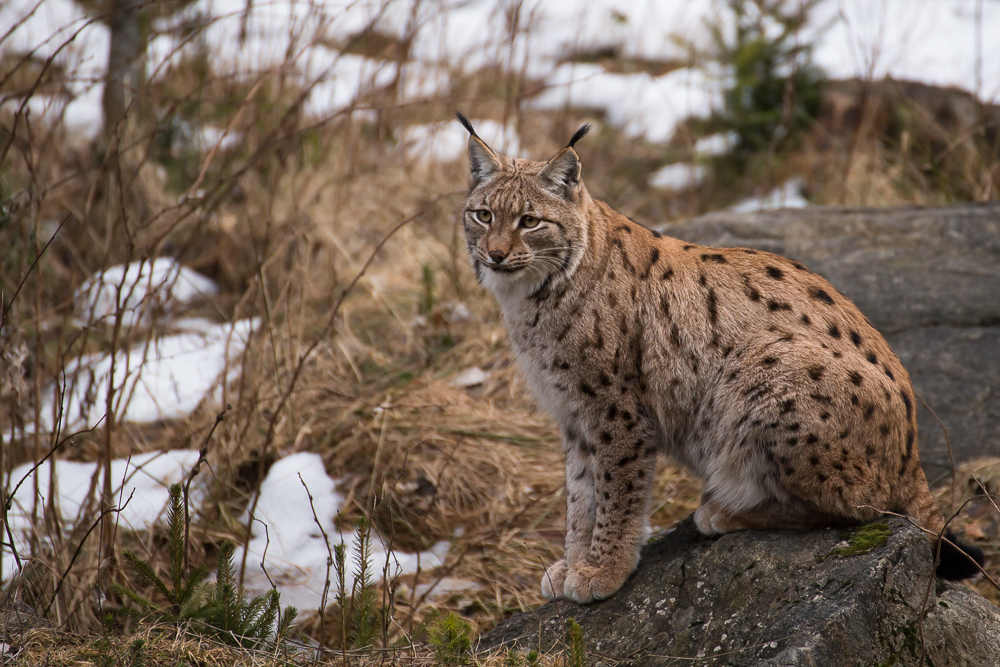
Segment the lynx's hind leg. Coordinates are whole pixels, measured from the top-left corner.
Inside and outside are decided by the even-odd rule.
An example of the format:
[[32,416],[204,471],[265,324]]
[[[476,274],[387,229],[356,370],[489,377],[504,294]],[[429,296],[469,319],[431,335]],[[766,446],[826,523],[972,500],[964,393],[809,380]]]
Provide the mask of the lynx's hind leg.
[[817,511],[799,500],[780,501],[776,499],[769,499],[750,509],[738,510],[730,509],[713,499],[709,493],[702,497],[702,503],[694,515],[696,526],[701,533],[709,536],[744,530],[787,529],[808,529],[855,522],[842,519]]

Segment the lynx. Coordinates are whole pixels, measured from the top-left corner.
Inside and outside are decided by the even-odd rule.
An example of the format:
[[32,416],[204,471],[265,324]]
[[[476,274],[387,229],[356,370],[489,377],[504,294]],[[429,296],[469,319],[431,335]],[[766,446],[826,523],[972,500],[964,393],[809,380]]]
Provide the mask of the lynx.
[[[907,371],[866,317],[843,295],[799,262],[752,249],[704,247],[664,236],[624,217],[590,195],[581,178],[581,162],[573,146],[590,130],[586,125],[550,161],[537,162],[500,155],[479,138],[469,120],[457,114],[469,133],[470,187],[462,212],[466,242],[478,281],[495,295],[516,356],[538,401],[560,425],[566,462],[567,525],[564,557],[545,571],[541,590],[548,599],[565,597],[582,604],[606,598],[619,589],[638,565],[657,453],[669,455],[704,480],[703,495],[693,521],[705,536],[749,529],[800,529],[871,522],[884,510],[912,516],[936,536],[945,526],[919,462],[914,394]],[[978,571],[971,559],[983,562],[979,549],[959,546],[951,534],[942,544],[939,576],[962,579]]]

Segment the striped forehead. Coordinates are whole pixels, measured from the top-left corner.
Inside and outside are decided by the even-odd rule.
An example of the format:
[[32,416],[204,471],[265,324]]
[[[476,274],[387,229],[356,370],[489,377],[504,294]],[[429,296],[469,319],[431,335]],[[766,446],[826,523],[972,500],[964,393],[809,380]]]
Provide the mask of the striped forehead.
[[488,196],[489,207],[496,213],[502,212],[512,215],[520,215],[531,210],[532,206],[526,189],[520,179],[504,179],[508,182],[498,183]]

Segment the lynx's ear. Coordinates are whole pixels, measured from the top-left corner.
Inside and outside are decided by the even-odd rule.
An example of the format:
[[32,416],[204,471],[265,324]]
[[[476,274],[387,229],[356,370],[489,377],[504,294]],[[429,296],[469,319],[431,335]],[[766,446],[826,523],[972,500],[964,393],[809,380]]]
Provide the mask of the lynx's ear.
[[570,140],[566,147],[550,159],[539,175],[544,187],[554,193],[567,199],[575,201],[580,183],[581,167],[579,157],[574,148],[575,144],[589,133],[592,129],[592,125],[588,123],[580,127]]
[[549,160],[538,175],[542,187],[558,196],[575,201],[580,184],[581,164],[577,154],[572,146],[567,146]]
[[501,163],[497,155],[476,133],[470,121],[460,112],[456,111],[457,118],[470,133],[468,148],[471,176],[474,182],[478,183],[488,179],[501,168]]

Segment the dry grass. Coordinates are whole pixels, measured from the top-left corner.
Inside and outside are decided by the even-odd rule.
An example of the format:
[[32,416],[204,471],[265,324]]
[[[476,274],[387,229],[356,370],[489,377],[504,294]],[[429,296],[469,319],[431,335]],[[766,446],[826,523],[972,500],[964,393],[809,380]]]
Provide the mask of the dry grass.
[[[561,551],[564,512],[562,456],[555,426],[534,404],[513,360],[495,304],[477,285],[466,260],[456,211],[467,174],[464,162],[429,163],[409,158],[395,140],[409,123],[450,120],[456,106],[479,118],[516,119],[526,154],[540,158],[555,152],[579,124],[594,117],[586,110],[530,111],[523,100],[539,83],[502,72],[500,64],[452,74],[450,91],[431,99],[404,102],[391,87],[366,91],[357,107],[326,119],[307,118],[300,108],[306,89],[278,71],[235,77],[214,73],[206,59],[183,59],[141,91],[119,136],[106,145],[80,145],[61,124],[29,124],[5,107],[0,112],[0,144],[11,141],[0,167],[4,215],[0,231],[0,283],[7,315],[0,331],[0,425],[4,490],[15,465],[39,459],[65,436],[24,436],[20,428],[39,421],[40,394],[58,380],[66,361],[87,352],[124,350],[159,333],[156,327],[79,326],[73,322],[72,291],[101,267],[154,256],[170,256],[218,281],[222,292],[192,311],[221,322],[257,316],[265,323],[242,357],[240,377],[225,387],[222,402],[233,406],[208,444],[210,469],[200,473],[210,499],[193,517],[192,563],[212,563],[221,539],[246,540],[243,515],[271,462],[296,451],[318,452],[349,502],[342,519],[348,524],[377,503],[374,525],[401,550],[421,550],[443,539],[453,542],[445,567],[403,578],[395,584],[396,638],[413,633],[430,609],[459,611],[483,631],[511,613],[538,605],[540,573]],[[607,126],[580,148],[590,189],[624,212],[652,225],[718,207],[802,173],[816,202],[853,205],[926,204],[997,197],[997,161],[986,132],[933,149],[952,130],[914,111],[903,131],[889,124],[881,108],[869,111],[864,121],[839,127],[823,119],[792,154],[771,157],[735,180],[718,177],[696,190],[670,194],[650,188],[645,179],[666,151]],[[101,628],[94,590],[129,573],[102,562],[97,502],[69,531],[51,510],[40,514],[21,594],[68,634],[26,636],[24,664],[75,664],[88,659],[90,636]],[[209,400],[184,419],[141,425],[110,421],[60,447],[58,457],[99,462],[143,451],[201,447],[221,406]],[[230,651],[176,632],[142,627],[138,634],[112,638],[117,652],[141,634],[151,652],[198,664],[273,664],[275,657]],[[665,462],[657,472],[651,525],[664,530],[696,508],[701,483]],[[240,133],[242,140],[230,148],[203,149],[171,137],[170,115]],[[140,534],[116,533],[114,549],[131,548],[163,566],[163,535],[155,528]],[[415,592],[447,576],[473,581],[475,589],[436,597]],[[401,53],[400,46],[372,36],[341,45],[345,52]],[[23,93],[38,76],[38,63],[31,61],[9,79],[5,94]],[[462,389],[451,383],[460,372],[475,365],[489,374],[483,385]],[[344,295],[378,243],[401,221],[413,218],[379,250],[364,276]],[[996,537],[997,518],[970,510],[963,520]],[[651,66],[600,55],[607,68],[628,71]],[[682,154],[693,138],[682,133],[666,153]],[[67,223],[33,269],[42,248],[62,219]],[[991,572],[1000,568],[994,537],[988,549]],[[301,626],[314,637],[322,635],[315,616]],[[43,76],[46,87],[61,74],[50,69]],[[472,317],[454,318],[459,303]]]

